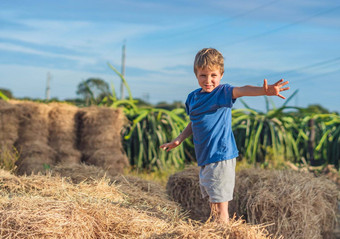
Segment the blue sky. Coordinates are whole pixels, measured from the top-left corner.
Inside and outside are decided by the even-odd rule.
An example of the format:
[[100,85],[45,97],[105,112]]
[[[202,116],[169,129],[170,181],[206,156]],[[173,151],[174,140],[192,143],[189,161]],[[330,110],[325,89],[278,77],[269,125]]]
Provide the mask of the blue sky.
[[[288,105],[305,107],[310,104],[320,104],[327,109],[340,112],[340,2],[332,0],[287,0],[283,1],[257,0],[224,1],[220,0],[155,1],[127,0],[84,0],[80,1],[70,0],[0,0],[0,88],[7,88],[17,97],[45,98],[47,75],[51,75],[50,96],[62,99],[75,98],[78,84],[83,80],[94,77],[99,78],[114,84],[117,90],[120,86],[119,79],[107,65],[108,61],[120,71],[121,67],[122,44],[126,40],[126,78],[130,86],[134,97],[146,99],[152,103],[180,101],[184,102],[188,94],[199,86],[192,70],[193,59],[197,51],[205,47],[213,47],[221,51],[225,58],[225,72],[222,82],[238,86],[250,84],[261,86],[265,77],[271,84],[282,78],[289,81],[291,90],[282,94],[287,97],[298,89],[299,93]],[[264,110],[264,97],[249,97],[244,99],[252,108]],[[273,100],[278,107],[285,102],[276,96]],[[234,107],[244,107],[239,100]]]

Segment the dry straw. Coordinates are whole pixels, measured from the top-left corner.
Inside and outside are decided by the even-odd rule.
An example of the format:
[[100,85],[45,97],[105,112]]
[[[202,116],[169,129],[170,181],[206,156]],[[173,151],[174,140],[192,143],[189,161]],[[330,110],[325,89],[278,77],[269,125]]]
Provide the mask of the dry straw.
[[10,104],[5,101],[0,99],[0,144],[1,148],[11,148],[14,144],[18,138],[19,119],[18,119],[16,107],[15,107],[11,104]]
[[[264,224],[269,225],[267,228],[270,233],[276,236],[282,235],[286,238],[305,238],[303,239],[331,237],[335,222],[338,191],[335,185],[330,181],[324,178],[317,178],[310,174],[300,173],[293,171],[281,171],[271,170],[249,169],[237,173],[234,199],[231,203],[230,214],[237,212],[237,216],[242,216],[249,222],[253,224]],[[192,211],[190,215],[194,218],[199,219],[206,218],[209,214],[209,208],[208,203],[201,199],[200,191],[198,180],[199,169],[197,167],[188,169],[170,176],[167,186],[167,190],[170,195],[185,208]]]
[[111,179],[111,176],[100,167],[97,167],[93,165],[87,165],[83,163],[79,163],[81,164],[75,164],[71,165],[67,164],[59,164],[52,168],[51,173],[54,175],[56,175],[70,179],[72,182],[77,184],[83,182],[89,182],[99,180],[105,177]]
[[122,111],[104,107],[89,107],[79,110],[77,115],[78,123],[78,148],[83,152],[83,160],[88,164],[99,166],[108,171],[112,175],[119,173],[122,173],[124,168],[129,165],[128,159],[123,151],[121,140],[122,138],[120,133],[124,122],[124,117]]
[[120,132],[124,123],[124,117],[122,111],[104,107],[91,107],[79,109],[77,107],[64,103],[56,103],[46,104],[27,101],[11,100],[8,102],[0,101],[0,126],[5,129],[0,131],[0,144],[2,149],[7,145],[16,147],[20,156],[17,162],[17,173],[21,175],[48,171],[56,165],[78,165],[82,160],[89,164],[99,166],[112,175],[122,173],[124,168],[129,165],[128,160],[123,151]]
[[36,140],[48,145],[48,136],[49,132],[48,129],[48,113],[50,109],[49,105],[27,101],[9,100],[9,102],[14,105],[15,105],[18,111],[20,125],[19,129],[19,133],[18,144],[25,142],[32,142]]
[[18,157],[18,151],[13,147],[18,138],[19,119],[18,118],[17,111],[16,107],[3,100],[0,99],[0,168],[4,168],[10,170],[15,170],[15,163]]
[[210,209],[209,202],[207,198],[203,199],[201,195],[198,176],[199,174],[199,167],[192,166],[186,169],[181,172],[176,173],[170,176],[166,187],[168,195],[182,206],[185,210],[189,211],[189,215],[192,219],[204,221],[208,219],[210,215]]
[[41,171],[45,171],[54,163],[56,154],[54,150],[48,145],[48,138],[49,134],[48,125],[48,113],[50,109],[49,105],[26,101],[10,100],[9,102],[17,108],[19,120],[18,139],[15,144],[15,146],[20,154],[20,158],[17,163],[18,165],[17,172],[20,174],[29,174]]
[[77,138],[76,115],[78,111],[78,107],[63,103],[52,103],[48,105],[52,108],[49,112],[49,145],[57,152],[56,163],[59,164],[76,164],[80,163],[81,159],[81,152],[76,148]]
[[93,151],[102,148],[106,149],[111,148],[121,149],[121,136],[120,132],[122,128],[124,121],[124,116],[121,110],[116,110],[106,107],[101,107],[93,106],[89,107],[80,109],[77,115],[78,120],[79,134],[79,143],[78,147],[82,150],[86,150]]
[[324,238],[330,235],[335,226],[336,218],[336,211],[338,191],[335,184],[326,178],[321,177],[317,178],[310,174],[286,170],[282,171],[252,169],[242,171],[238,173],[235,191],[235,200],[237,211],[239,215],[246,215],[249,222],[257,224],[262,223],[274,223],[267,229],[272,233],[278,235],[282,235],[286,238]]
[[[128,238],[229,238],[233,239],[258,238],[270,238],[261,227],[248,225],[239,220],[233,220],[229,226],[222,226],[210,222],[205,224],[193,221],[186,221],[181,216],[175,217],[177,212],[170,206],[173,202],[168,201],[165,194],[161,196],[153,196],[152,192],[138,189],[145,186],[147,182],[134,180],[129,177],[117,179],[113,184],[110,179],[104,178],[76,184],[72,184],[68,178],[36,175],[16,177],[3,170],[0,173],[0,238],[7,238]],[[152,184],[151,188],[157,186]]]

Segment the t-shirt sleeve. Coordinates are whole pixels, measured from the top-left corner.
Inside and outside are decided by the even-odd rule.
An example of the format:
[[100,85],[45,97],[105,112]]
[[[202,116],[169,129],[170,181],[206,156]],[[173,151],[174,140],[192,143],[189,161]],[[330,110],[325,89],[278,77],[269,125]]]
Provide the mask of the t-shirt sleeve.
[[228,84],[224,84],[226,85],[223,85],[223,94],[224,102],[226,105],[226,106],[231,108],[235,102],[236,100],[237,99],[232,99],[232,95],[234,86]]

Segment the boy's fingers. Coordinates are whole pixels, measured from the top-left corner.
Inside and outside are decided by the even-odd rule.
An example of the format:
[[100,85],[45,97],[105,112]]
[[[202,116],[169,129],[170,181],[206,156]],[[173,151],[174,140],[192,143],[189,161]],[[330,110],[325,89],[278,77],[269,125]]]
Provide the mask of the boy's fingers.
[[276,84],[276,86],[280,84],[283,80],[284,79],[281,79],[274,84],[275,86]]
[[266,92],[268,90],[267,79],[264,79],[264,82],[263,87]]
[[288,87],[280,89],[280,91],[285,91],[290,89],[290,87]]
[[285,97],[280,94],[278,94],[279,97],[283,99],[287,99]]
[[290,81],[286,81],[282,83],[281,82],[280,86],[283,86],[288,84],[289,82]]

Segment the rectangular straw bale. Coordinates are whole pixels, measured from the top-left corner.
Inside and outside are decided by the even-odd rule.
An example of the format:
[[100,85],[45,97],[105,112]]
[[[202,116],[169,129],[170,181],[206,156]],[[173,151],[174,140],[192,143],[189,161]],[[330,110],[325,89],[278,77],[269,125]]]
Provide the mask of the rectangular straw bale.
[[56,164],[72,164],[81,162],[81,152],[76,148],[77,140],[77,136],[76,115],[78,111],[78,107],[63,103],[51,103],[49,105],[51,109],[49,112],[49,144],[57,153],[56,160]]
[[49,167],[55,163],[56,152],[50,147],[43,142],[38,141],[34,141],[30,142],[23,143],[18,146],[18,149],[20,153],[20,158],[17,163],[18,167],[17,171],[20,175],[24,174],[28,174],[40,172],[45,172],[47,167]]
[[19,116],[19,134],[20,136],[18,140],[18,144],[21,144],[23,142],[28,142],[37,140],[46,144],[48,143],[48,133],[49,135],[48,126],[48,113],[50,108],[47,104],[37,103],[29,101],[24,101],[10,100],[9,102],[16,105],[18,110]]
[[129,164],[128,159],[124,153],[122,151],[113,149],[107,149],[103,148],[105,149],[101,149],[93,151],[88,151],[83,154],[87,155],[86,162],[88,164],[97,166],[101,167],[109,173],[109,175],[116,175],[122,173],[123,173],[124,168],[126,168]]
[[76,115],[78,111],[78,107],[63,103],[52,103],[48,105],[52,108],[50,110],[48,115],[49,119],[49,145],[55,149],[59,149],[65,146],[72,146],[76,147],[77,134],[76,121]]
[[282,171],[274,170],[268,170],[252,169],[239,172],[236,180],[235,197],[236,208],[239,216],[245,215],[248,221],[255,224],[270,223],[274,223],[266,229],[274,235],[282,235],[286,238],[322,239],[335,227],[337,200],[338,192],[334,183],[324,178],[317,178],[311,174],[286,170]]
[[110,108],[104,107],[90,107],[79,110],[78,117],[78,123],[79,141],[78,148],[82,150],[95,150],[103,148],[110,148],[121,149],[121,130],[124,123],[124,116],[120,109],[115,110]]
[[182,171],[174,174],[170,176],[166,186],[167,193],[173,200],[181,204],[184,209],[185,210],[189,211],[190,218],[197,220],[204,221],[208,219],[210,215],[210,206],[208,198],[203,199],[201,193],[199,183],[199,172],[200,168],[192,166],[193,167],[189,167]]
[[79,150],[73,149],[75,148],[71,146],[73,145],[68,145],[67,147],[66,145],[62,148],[55,148],[56,154],[55,160],[55,164],[77,164],[81,163],[82,154]]
[[111,179],[111,176],[106,173],[101,167],[99,167],[92,165],[87,165],[83,163],[77,164],[63,164],[61,163],[52,168],[52,175],[59,175],[62,177],[66,177],[71,179],[73,183],[77,184],[85,181],[87,182],[96,180],[100,180],[105,177],[106,178]]
[[8,147],[12,147],[18,138],[18,134],[19,124],[18,114],[17,110],[15,106],[5,101],[0,99],[0,146]]

